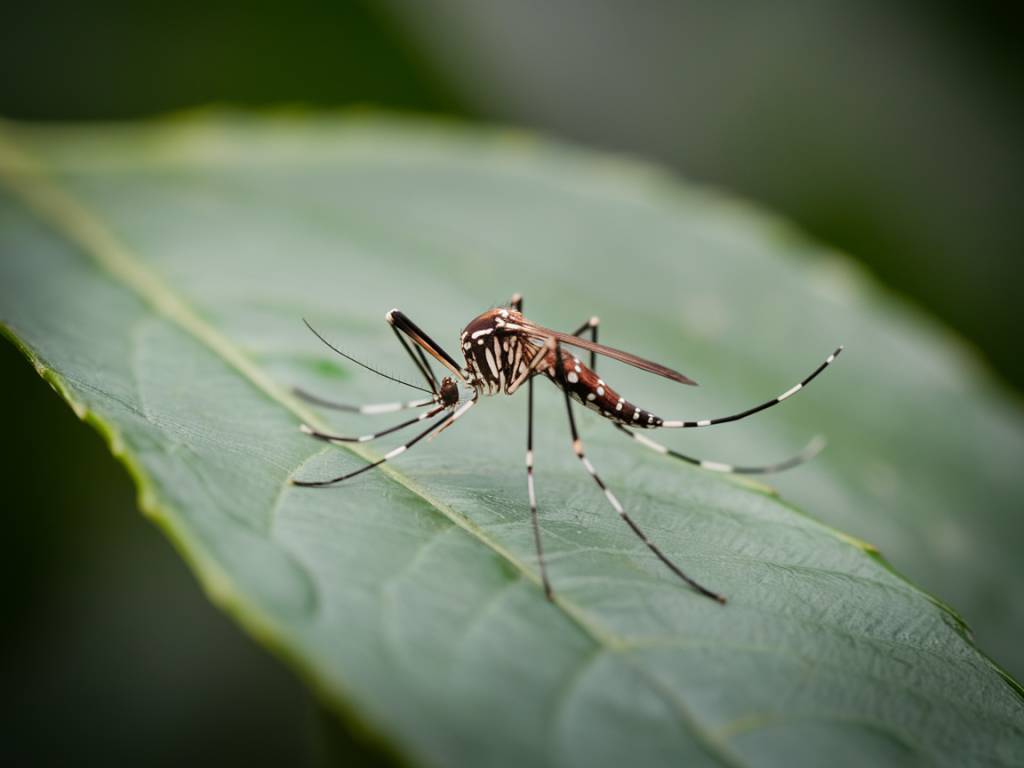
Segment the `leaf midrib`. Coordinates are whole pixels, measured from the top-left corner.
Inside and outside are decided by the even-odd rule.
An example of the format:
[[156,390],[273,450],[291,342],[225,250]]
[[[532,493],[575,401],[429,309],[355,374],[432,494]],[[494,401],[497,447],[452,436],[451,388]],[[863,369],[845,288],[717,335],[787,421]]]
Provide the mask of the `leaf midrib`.
[[[0,125],[0,178],[27,207],[88,256],[105,271],[227,363],[270,399],[319,429],[327,431],[327,425],[299,401],[282,389],[226,337],[209,324],[155,274],[82,203],[52,180],[43,163],[21,148],[5,126]],[[599,647],[617,656],[634,669],[652,690],[674,708],[681,723],[714,758],[724,765],[740,766],[744,763],[713,733],[700,724],[684,700],[654,678],[628,655],[629,641],[590,622],[583,609],[556,594],[552,602]],[[536,585],[541,581],[526,565],[465,517],[434,497],[412,480],[385,463],[378,468],[388,477],[422,499],[439,513],[509,563]],[[348,451],[369,462],[376,458],[372,452],[355,445],[344,445]],[[243,591],[232,589],[246,602]],[[140,482],[145,474],[140,466]]]

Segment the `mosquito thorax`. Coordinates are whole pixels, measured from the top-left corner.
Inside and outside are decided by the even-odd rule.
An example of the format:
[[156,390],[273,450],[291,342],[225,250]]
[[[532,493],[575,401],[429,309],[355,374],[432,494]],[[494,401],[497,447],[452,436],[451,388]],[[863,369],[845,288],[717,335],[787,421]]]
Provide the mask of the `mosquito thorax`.
[[516,310],[508,308],[496,308],[480,314],[465,327],[460,336],[460,345],[465,359],[468,382],[482,394],[489,395],[502,393],[511,395],[513,383],[526,372],[530,356],[525,347],[529,344],[522,334],[523,315]]
[[464,329],[461,335],[464,352],[466,341],[471,339],[478,342],[481,336],[492,333],[498,330],[504,329],[506,325],[511,324],[514,328],[523,319],[521,313],[515,310],[506,308],[497,308],[486,311],[474,318]]

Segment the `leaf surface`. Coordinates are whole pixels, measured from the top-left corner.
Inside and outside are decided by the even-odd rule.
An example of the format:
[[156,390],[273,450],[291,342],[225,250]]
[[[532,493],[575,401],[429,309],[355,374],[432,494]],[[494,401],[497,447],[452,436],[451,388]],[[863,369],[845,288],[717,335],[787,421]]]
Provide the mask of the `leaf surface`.
[[[1020,538],[1012,500],[1020,498],[1021,417],[953,340],[866,282],[850,265],[739,205],[680,186],[643,167],[508,136],[383,119],[205,117],[143,125],[70,129],[5,127],[0,135],[0,321],[45,377],[99,430],[139,481],[141,507],[166,528],[215,600],[304,672],[311,684],[404,759],[418,765],[568,765],[1021,764],[1024,760],[1024,700],[1019,687],[977,650],[955,614],[887,568],[870,546],[795,511],[790,500],[827,522],[877,541],[898,568],[974,614],[986,647],[1013,665],[1011,637],[1022,628]],[[832,441],[822,458],[776,481],[786,502],[759,486],[698,471],[645,450],[590,415],[579,415],[588,455],[649,536],[695,577],[731,599],[724,608],[682,587],[624,526],[570,452],[563,404],[551,388],[537,388],[537,483],[556,604],[539,590],[525,495],[523,398],[489,398],[436,440],[418,445],[386,468],[328,491],[290,487],[288,477],[321,478],[356,468],[388,447],[327,448],[297,431],[299,421],[358,434],[399,420],[317,412],[290,395],[292,385],[355,403],[413,395],[330,354],[302,326],[303,315],[347,352],[412,380],[415,375],[382,318],[396,304],[455,355],[461,326],[515,290],[525,293],[527,317],[569,331],[595,312],[602,316],[601,340],[679,369],[703,385],[687,389],[602,361],[601,373],[625,395],[669,419],[723,415],[784,391],[843,341],[844,358],[797,398],[747,422],[663,437],[672,446],[708,458],[748,463],[785,457],[819,430]]]

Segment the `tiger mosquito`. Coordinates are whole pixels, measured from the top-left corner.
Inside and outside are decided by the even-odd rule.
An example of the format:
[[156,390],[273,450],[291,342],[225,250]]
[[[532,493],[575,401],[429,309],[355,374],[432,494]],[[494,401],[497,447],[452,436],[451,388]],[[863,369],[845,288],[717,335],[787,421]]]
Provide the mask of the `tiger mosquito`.
[[[302,432],[331,443],[365,443],[425,421],[430,424],[407,442],[385,453],[381,458],[342,475],[324,480],[290,480],[295,486],[326,487],[350,479],[401,455],[419,442],[450,427],[476,405],[481,396],[514,395],[525,383],[527,391],[527,435],[526,458],[527,484],[532,530],[545,597],[552,601],[553,590],[547,574],[534,483],[533,431],[533,377],[543,375],[564,393],[573,452],[625,524],[670,571],[697,592],[724,605],[725,597],[707,588],[683,572],[639,527],[587,457],[576,426],[573,400],[610,421],[621,432],[657,453],[718,473],[763,474],[785,470],[810,460],[825,446],[821,438],[815,438],[798,454],[774,465],[738,466],[691,457],[661,444],[634,430],[701,428],[740,420],[779,404],[801,390],[835,360],[843,349],[841,345],[805,378],[780,395],[743,411],[722,417],[693,420],[666,420],[629,402],[596,375],[598,354],[688,386],[697,383],[676,371],[627,352],[598,343],[599,318],[591,317],[570,335],[534,324],[522,315],[522,296],[516,293],[506,305],[480,314],[465,327],[459,340],[466,365],[459,365],[443,348],[397,308],[386,313],[386,320],[429,388],[417,386],[366,365],[331,344],[307,322],[309,329],[327,346],[349,360],[388,379],[422,391],[426,396],[416,400],[355,406],[330,401],[296,388],[295,394],[316,405],[360,414],[380,414],[423,408],[421,414],[379,431],[354,437],[326,433],[302,424]],[[432,357],[453,375],[437,380],[427,355]],[[563,349],[569,345],[589,352],[589,366]],[[463,401],[459,383],[472,391]]]

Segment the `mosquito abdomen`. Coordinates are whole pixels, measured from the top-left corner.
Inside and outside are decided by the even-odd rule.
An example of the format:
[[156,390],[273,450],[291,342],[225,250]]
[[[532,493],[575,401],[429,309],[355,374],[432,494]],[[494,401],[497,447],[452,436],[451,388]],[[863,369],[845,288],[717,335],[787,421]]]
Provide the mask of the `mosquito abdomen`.
[[566,388],[572,397],[584,406],[617,423],[638,428],[659,428],[663,422],[661,418],[650,412],[642,409],[622,397],[610,387],[579,359],[562,351],[562,373],[560,377],[554,367],[555,353],[550,354],[545,374],[558,386]]

